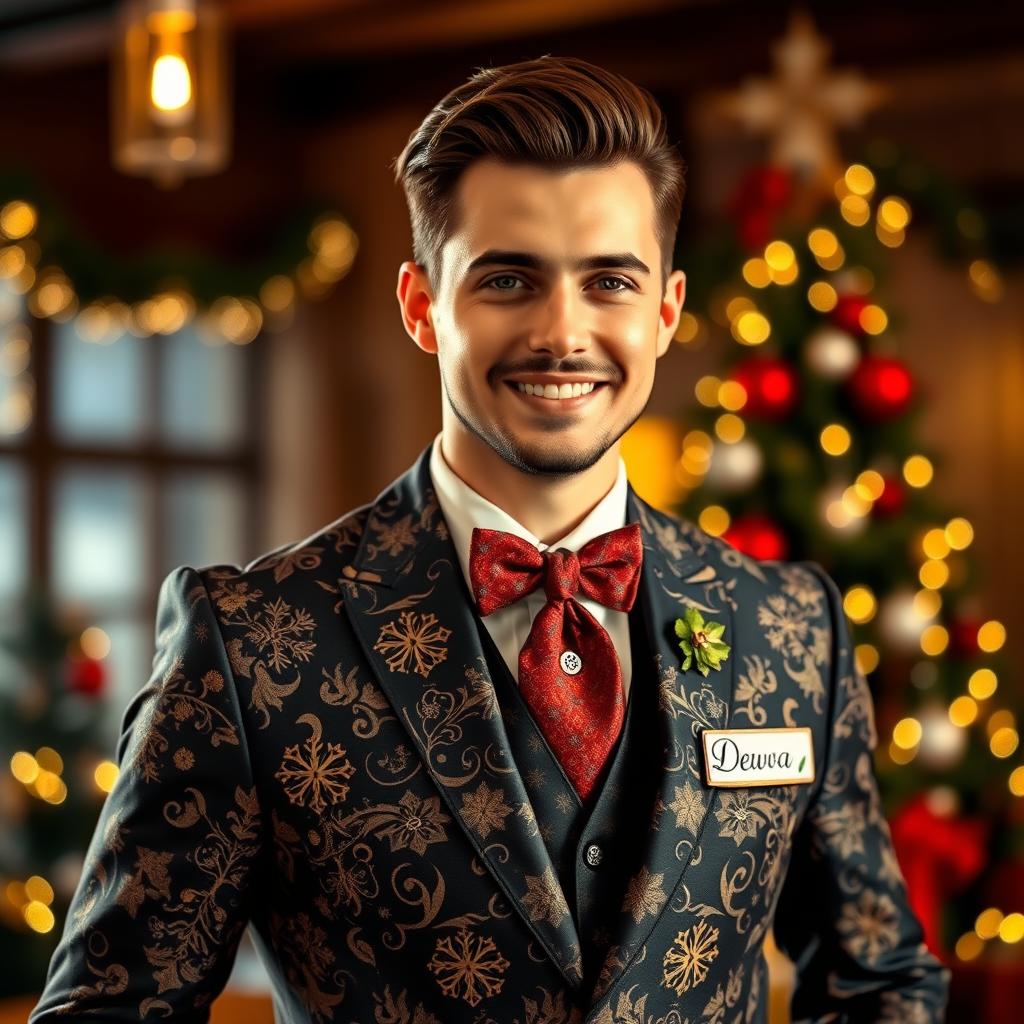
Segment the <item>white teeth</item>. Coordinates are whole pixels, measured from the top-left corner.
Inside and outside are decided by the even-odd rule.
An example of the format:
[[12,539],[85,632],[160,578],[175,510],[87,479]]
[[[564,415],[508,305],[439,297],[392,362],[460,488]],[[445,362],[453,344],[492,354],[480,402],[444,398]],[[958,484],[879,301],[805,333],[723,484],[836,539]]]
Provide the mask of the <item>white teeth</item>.
[[555,400],[576,397],[590,393],[596,387],[596,382],[555,384],[535,385],[524,382],[517,382],[518,390],[527,394]]

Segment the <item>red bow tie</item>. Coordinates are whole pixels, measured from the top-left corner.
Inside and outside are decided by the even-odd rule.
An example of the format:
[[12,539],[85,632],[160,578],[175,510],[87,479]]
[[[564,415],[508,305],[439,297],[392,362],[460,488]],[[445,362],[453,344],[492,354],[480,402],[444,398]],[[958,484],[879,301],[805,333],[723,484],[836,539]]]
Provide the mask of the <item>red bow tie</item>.
[[602,605],[627,612],[632,608],[636,595],[642,558],[642,540],[639,524],[633,523],[591,539],[576,553],[561,549],[540,551],[530,542],[516,535],[502,531],[478,528],[472,530],[470,558],[470,572],[473,592],[480,614],[485,616],[525,596],[543,583],[549,600],[566,600],[579,591]]
[[529,635],[519,655],[519,686],[541,729],[577,791],[585,798],[592,788],[620,734],[624,715],[624,700],[618,656],[606,630],[574,597],[578,592],[612,609],[628,612],[636,600],[642,561],[642,534],[638,523],[632,523],[589,540],[576,553],[561,549],[539,551],[530,541],[503,531],[474,528],[471,541],[470,572],[472,590],[480,614],[485,616],[514,602],[544,584],[547,602],[534,618]]

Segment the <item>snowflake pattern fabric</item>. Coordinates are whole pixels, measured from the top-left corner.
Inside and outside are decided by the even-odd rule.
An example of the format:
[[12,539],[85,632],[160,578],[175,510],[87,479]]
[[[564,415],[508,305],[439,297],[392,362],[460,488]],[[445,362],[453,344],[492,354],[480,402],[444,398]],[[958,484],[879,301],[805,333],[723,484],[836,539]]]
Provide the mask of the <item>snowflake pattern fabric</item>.
[[[247,926],[274,965],[275,997],[291,1021],[361,1020],[390,1024],[765,1024],[769,986],[763,948],[768,931],[800,967],[792,1007],[793,1020],[943,1021],[949,973],[926,948],[893,852],[871,762],[877,739],[868,684],[857,669],[838,588],[816,563],[755,562],[692,524],[657,511],[629,491],[629,521],[639,525],[644,557],[630,626],[641,631],[623,737],[630,733],[637,693],[651,698],[639,751],[650,759],[650,792],[627,835],[615,835],[614,820],[584,808],[517,697],[496,683],[451,539],[430,481],[429,450],[377,498],[306,539],[239,566],[178,567],[159,591],[154,668],[125,711],[117,752],[120,773],[103,806],[32,1023],[78,1020],[207,1020]],[[813,784],[714,789],[703,783],[699,737],[706,728],[810,726],[818,775]],[[733,653],[710,675],[681,671],[673,623],[691,607],[725,627]],[[598,808],[638,803],[624,776],[611,770],[594,794]],[[606,853],[596,868],[586,863],[579,823],[596,827]],[[616,842],[632,859],[618,862]]]

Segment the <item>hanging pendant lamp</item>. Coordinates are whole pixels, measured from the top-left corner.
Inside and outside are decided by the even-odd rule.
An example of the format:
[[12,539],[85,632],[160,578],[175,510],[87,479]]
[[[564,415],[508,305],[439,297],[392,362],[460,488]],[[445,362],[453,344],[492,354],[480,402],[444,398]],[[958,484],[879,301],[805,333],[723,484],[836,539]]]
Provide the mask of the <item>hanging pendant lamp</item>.
[[164,188],[176,187],[187,177],[213,174],[227,166],[230,155],[230,88],[225,17],[212,0],[126,0],[119,9],[112,74],[112,157],[115,167],[127,174],[149,177]]

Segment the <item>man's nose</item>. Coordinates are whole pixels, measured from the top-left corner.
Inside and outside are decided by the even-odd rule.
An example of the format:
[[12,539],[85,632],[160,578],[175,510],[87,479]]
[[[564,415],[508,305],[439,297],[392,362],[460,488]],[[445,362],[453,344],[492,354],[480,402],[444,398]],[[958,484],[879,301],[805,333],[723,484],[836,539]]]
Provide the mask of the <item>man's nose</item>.
[[573,283],[559,283],[552,287],[539,311],[538,322],[530,344],[534,349],[550,351],[557,355],[589,347],[589,332],[583,298]]

